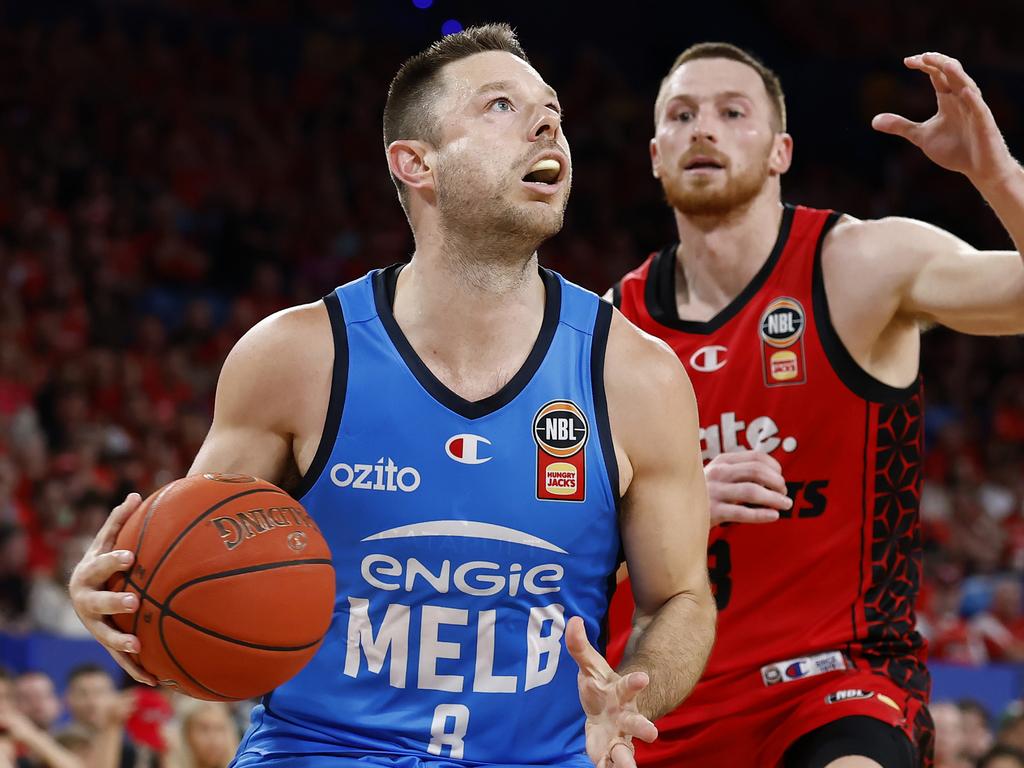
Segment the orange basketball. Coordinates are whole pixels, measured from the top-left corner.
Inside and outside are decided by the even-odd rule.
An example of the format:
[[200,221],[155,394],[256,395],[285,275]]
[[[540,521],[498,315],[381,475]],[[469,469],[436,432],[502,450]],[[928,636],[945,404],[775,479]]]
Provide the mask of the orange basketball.
[[298,502],[276,486],[249,476],[208,474],[175,480],[143,501],[119,533],[115,547],[135,552],[132,568],[109,579],[109,590],[136,593],[141,600],[137,612],[112,616],[120,630],[137,635],[142,646],[137,660],[163,684],[200,699],[240,700],[262,695],[294,676],[316,652],[331,622],[335,591],[335,577],[328,545],[311,517]]

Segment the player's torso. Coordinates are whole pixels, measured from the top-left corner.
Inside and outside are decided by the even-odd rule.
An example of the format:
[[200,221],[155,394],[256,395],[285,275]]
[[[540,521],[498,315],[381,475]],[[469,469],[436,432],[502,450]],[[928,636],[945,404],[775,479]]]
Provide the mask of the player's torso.
[[390,313],[387,282],[394,269],[338,289],[347,337],[347,380],[343,404],[333,402],[325,431],[338,439],[324,442],[307,476],[316,480],[302,499],[332,547],[338,593],[335,616],[327,640],[310,665],[271,696],[256,741],[273,749],[324,750],[433,756],[468,761],[584,765],[582,713],[576,691],[576,669],[561,640],[566,620],[581,615],[595,643],[601,630],[619,549],[615,494],[605,459],[611,444],[600,390],[597,407],[590,359],[606,339],[610,309],[606,304],[594,339],[598,299],[546,272],[547,308],[538,342],[522,370],[496,396],[471,404],[448,392],[415,356]]
[[711,529],[708,563],[719,609],[719,630],[705,680],[746,674],[773,685],[840,663],[836,655],[760,670],[770,664],[834,650],[855,654],[885,646],[889,654],[916,649],[912,603],[918,576],[917,506],[922,428],[918,385],[900,391],[873,380],[850,358],[831,325],[820,273],[820,244],[836,216],[830,212],[787,207],[776,246],[762,270],[736,299],[708,323],[680,321],[675,308],[675,248],[666,249],[625,278],[619,287],[623,312],[641,328],[669,342],[685,365],[697,395],[705,462],[724,452],[748,449],[763,451],[780,460],[793,506],[777,523],[762,525],[727,524]]

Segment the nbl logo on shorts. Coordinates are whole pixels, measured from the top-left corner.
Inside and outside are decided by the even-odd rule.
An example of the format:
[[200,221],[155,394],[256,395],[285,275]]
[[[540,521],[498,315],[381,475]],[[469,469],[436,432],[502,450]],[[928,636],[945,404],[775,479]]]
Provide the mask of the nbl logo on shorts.
[[533,437],[538,447],[537,462],[537,499],[542,500],[569,501],[585,501],[586,454],[583,450],[589,437],[589,426],[584,412],[572,401],[560,400],[547,403],[537,413],[533,422]]

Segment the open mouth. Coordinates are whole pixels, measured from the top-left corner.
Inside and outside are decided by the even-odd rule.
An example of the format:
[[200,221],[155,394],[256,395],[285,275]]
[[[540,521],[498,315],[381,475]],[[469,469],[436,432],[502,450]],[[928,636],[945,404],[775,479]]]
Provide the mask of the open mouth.
[[724,168],[723,164],[715,160],[708,158],[695,158],[685,165],[684,170],[719,170]]
[[523,178],[523,182],[541,184],[551,186],[557,184],[561,177],[562,165],[557,159],[551,158],[545,158],[536,162],[529,170]]

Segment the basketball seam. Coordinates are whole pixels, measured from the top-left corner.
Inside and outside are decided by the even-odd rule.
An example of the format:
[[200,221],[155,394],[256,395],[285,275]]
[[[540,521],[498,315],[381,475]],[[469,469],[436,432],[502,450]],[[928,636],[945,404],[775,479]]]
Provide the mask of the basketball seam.
[[163,620],[165,615],[162,611],[158,624],[158,631],[161,643],[167,655],[177,668],[193,683],[198,687],[207,692],[222,699],[233,701],[241,700],[236,697],[231,697],[204,685],[194,678],[184,667],[178,660],[169,647],[164,635]]
[[[175,484],[176,481],[166,485],[158,494],[151,504],[148,505],[144,519],[140,529],[134,552],[137,553],[141,550],[142,543],[150,520],[163,497]],[[138,624],[139,618],[141,611],[136,611],[132,624],[132,634],[137,634]],[[125,575],[126,584],[132,580],[130,578],[137,565],[137,557]],[[139,585],[140,595],[140,606],[145,593],[141,585]]]
[[259,650],[276,651],[292,651],[306,649],[321,641],[319,640],[301,646],[274,646],[260,645],[224,635],[213,630],[193,622],[167,606],[173,597],[185,587],[208,580],[281,567],[310,564],[319,565],[334,565],[330,559],[310,559],[312,560],[286,561],[230,571],[220,572],[189,582],[173,592],[166,602],[161,602],[143,591],[139,585],[130,579],[126,580],[128,584],[140,592],[140,601],[147,601],[160,611],[161,617],[169,616],[205,634],[227,641]]
[[195,623],[177,613],[169,606],[176,595],[185,589],[198,583],[249,573],[305,565],[332,565],[331,559],[314,559],[287,561],[283,561],[210,574],[193,580],[181,585],[171,593],[162,605],[151,598],[152,602],[161,609],[161,621],[164,616],[170,616],[193,628],[205,634],[240,645],[258,650],[277,651],[292,651],[303,650],[313,646],[320,642],[322,638],[307,644],[296,646],[269,646],[256,644],[221,634],[209,628]]
[[258,650],[277,651],[291,651],[304,650],[319,644],[323,638],[303,646],[287,647],[261,646],[225,636],[190,621],[167,607],[176,595],[189,586],[213,579],[278,568],[309,564],[332,565],[332,560],[320,558],[307,560],[283,561],[210,574],[193,580],[181,585],[170,594],[163,605],[151,597],[146,598],[161,609],[157,628],[161,644],[168,657],[179,670],[194,684],[203,690],[222,699],[239,702],[241,698],[228,696],[199,682],[183,665],[177,658],[171,649],[165,637],[164,626],[165,618],[171,617],[204,634],[229,642]]
[[203,521],[209,514],[229,503],[240,498],[262,492],[271,493],[287,496],[285,492],[278,489],[261,487],[244,491],[221,500],[207,509],[184,528],[165,550],[150,572],[148,580],[144,586],[147,591],[159,569],[173,550],[193,528]]

